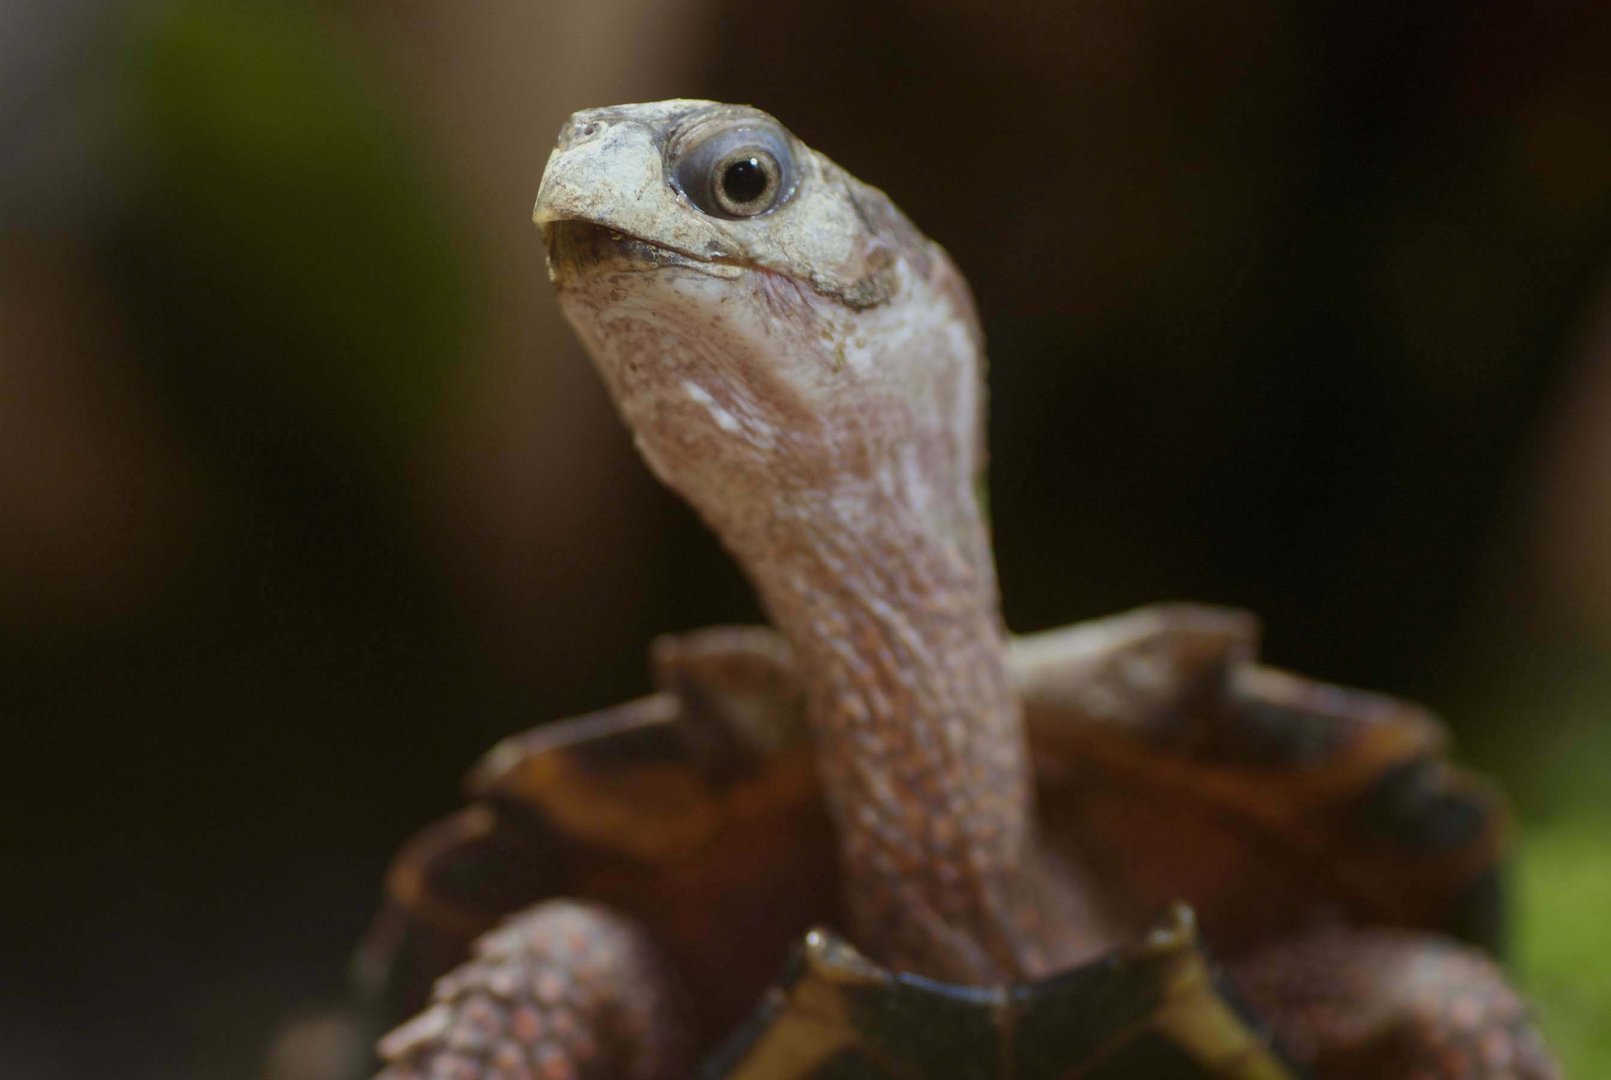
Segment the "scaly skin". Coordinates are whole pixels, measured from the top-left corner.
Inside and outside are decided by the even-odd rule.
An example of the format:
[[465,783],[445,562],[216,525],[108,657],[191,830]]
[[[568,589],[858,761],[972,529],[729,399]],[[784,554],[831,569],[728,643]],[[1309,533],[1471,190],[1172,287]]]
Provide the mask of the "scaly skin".
[[677,1036],[676,1010],[663,967],[642,930],[600,908],[554,900],[524,913],[478,941],[476,957],[439,981],[428,1009],[381,1040],[380,1053],[392,1063],[377,1080],[668,1080],[686,1064]]
[[1288,1051],[1323,1080],[1381,1077],[1450,1080],[1553,1077],[1558,1073],[1519,996],[1507,986],[1495,963],[1473,948],[1426,935],[1389,930],[1347,930],[1335,927],[1295,941],[1265,946],[1230,967],[1231,979],[1247,1000],[1280,1031]]
[[[1009,675],[988,534],[974,493],[983,462],[983,346],[966,284],[942,249],[920,235],[881,192],[863,185],[753,109],[674,100],[579,113],[566,125],[546,171],[536,207],[561,305],[598,367],[650,468],[695,507],[740,562],[798,657],[825,795],[836,825],[856,944],[887,965],[961,983],[990,984],[1038,977],[1072,965],[1109,937],[1088,898],[1044,852],[1035,832],[1032,784],[1020,706]],[[1243,989],[1323,1076],[1546,1077],[1556,1074],[1497,970],[1474,954],[1427,937],[1338,930],[1264,949],[1235,967]],[[625,1002],[663,999],[645,974],[654,964],[633,932],[595,911],[584,936],[613,957],[642,956],[630,970],[558,953],[539,918],[516,937],[535,968],[582,964],[594,980],[569,1014],[579,1029],[597,1032]],[[394,1040],[402,1077],[442,1058],[466,999],[483,1000],[480,960],[449,984],[433,1021]],[[762,189],[752,171],[717,193],[734,159],[723,147],[757,146],[784,164]],[[570,1048],[549,1054],[553,1075],[640,1075]],[[637,1039],[614,1047],[627,1057],[669,1039],[666,1011],[650,1006]],[[531,1059],[507,1048],[508,1067],[481,1052],[481,1077],[523,1077]]]
[[[836,825],[857,943],[884,962],[954,982],[987,983],[1043,975],[1081,959],[1074,894],[1048,868],[1034,836],[1030,774],[1020,711],[1009,680],[989,540],[974,490],[983,459],[983,354],[967,286],[942,249],[917,233],[882,193],[860,183],[753,110],[692,101],[577,114],[549,163],[537,207],[562,308],[587,346],[652,469],[696,508],[737,558],[801,660],[823,783]],[[794,197],[759,217],[728,221],[705,214],[666,183],[661,163],[675,177],[680,147],[705,132],[770,129],[794,157],[797,186]]]

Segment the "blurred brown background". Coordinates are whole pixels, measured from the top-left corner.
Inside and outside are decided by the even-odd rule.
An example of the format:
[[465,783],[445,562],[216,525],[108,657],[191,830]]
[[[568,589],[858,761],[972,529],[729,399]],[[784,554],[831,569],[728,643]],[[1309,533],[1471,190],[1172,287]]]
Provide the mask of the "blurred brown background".
[[12,0],[0,12],[0,694],[6,804],[0,956],[0,1075],[44,1079],[249,1078],[278,1018],[335,995],[392,848],[413,828],[456,805],[459,772],[502,733],[640,692],[652,633],[756,615],[745,586],[697,524],[646,476],[551,301],[529,209],[553,135],[570,110],[618,101],[696,95],[759,104],[897,201],[970,272],[993,345],[993,502],[1009,622],[1024,631],[1168,597],[1243,604],[1264,614],[1273,662],[1425,700],[1450,718],[1468,757],[1501,776],[1524,812],[1516,961],[1577,1075],[1611,1074],[1611,844],[1611,198],[1611,9],[1591,3],[1354,3],[828,0],[788,6],[706,0],[528,3]]

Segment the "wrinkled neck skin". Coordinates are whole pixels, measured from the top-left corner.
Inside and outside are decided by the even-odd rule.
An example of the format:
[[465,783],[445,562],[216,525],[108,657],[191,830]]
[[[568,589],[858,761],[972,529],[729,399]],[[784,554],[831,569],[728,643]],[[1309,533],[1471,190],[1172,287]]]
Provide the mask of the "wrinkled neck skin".
[[1029,764],[1019,708],[1007,676],[993,560],[975,485],[982,468],[983,358],[967,289],[943,252],[924,241],[924,252],[890,266],[894,292],[887,302],[859,310],[766,269],[715,273],[689,266],[594,263],[591,273],[559,283],[562,304],[596,360],[650,467],[699,511],[742,565],[803,663],[821,776],[840,834],[850,910],[858,943],[885,962],[934,977],[982,985],[1042,974],[1073,959],[1056,926],[1067,924],[1035,849]]

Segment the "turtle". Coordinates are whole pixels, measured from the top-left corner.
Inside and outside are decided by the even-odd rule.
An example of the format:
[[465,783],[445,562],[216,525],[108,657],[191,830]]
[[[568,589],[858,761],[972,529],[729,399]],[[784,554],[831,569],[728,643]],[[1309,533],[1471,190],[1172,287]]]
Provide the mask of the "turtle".
[[534,208],[558,298],[651,470],[696,510],[746,572],[771,622],[662,637],[651,647],[652,694],[505,739],[469,775],[467,808],[415,836],[393,862],[385,906],[359,952],[357,990],[371,1017],[413,1016],[379,1041],[383,1080],[574,1078],[1216,1077],[1555,1077],[1558,1068],[1499,966],[1508,813],[1493,787],[1451,764],[1442,723],[1412,703],[1263,666],[1256,617],[1231,608],[1162,604],[1031,636],[1011,636],[1002,620],[981,480],[985,459],[984,342],[967,282],[948,256],[893,204],[754,107],[680,99],[579,111],[560,130]]

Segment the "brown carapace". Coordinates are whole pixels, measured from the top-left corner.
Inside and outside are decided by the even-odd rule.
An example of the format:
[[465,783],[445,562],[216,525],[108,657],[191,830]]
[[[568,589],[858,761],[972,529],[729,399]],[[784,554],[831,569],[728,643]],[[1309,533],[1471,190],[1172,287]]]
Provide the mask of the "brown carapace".
[[1495,963],[1506,816],[1490,789],[1446,763],[1443,728],[1418,707],[1260,666],[1255,619],[1241,612],[1183,605],[1155,607],[1025,638],[1005,634],[978,485],[984,462],[983,342],[961,273],[888,202],[755,109],[677,100],[579,113],[562,131],[536,206],[560,298],[652,470],[697,509],[748,573],[775,628],[717,628],[657,642],[652,695],[506,740],[471,775],[469,809],[419,834],[394,863],[385,908],[361,953],[358,1013],[370,1023],[427,1010],[383,1040],[386,1080],[560,1078],[819,1080],[863,1078],[1359,1078],[1554,1077],[1554,1067]]
[[[423,832],[400,853],[389,880],[389,900],[367,942],[360,999],[368,1013],[401,1017],[426,1006],[433,985],[491,932],[522,941],[542,965],[554,897],[587,897],[606,937],[653,944],[668,997],[659,1072],[633,1073],[607,1063],[552,1075],[681,1077],[728,1039],[711,1077],[1095,1075],[1096,1054],[1113,1055],[1113,1076],[1301,1076],[1300,1063],[1334,1077],[1552,1075],[1523,1008],[1483,950],[1498,945],[1504,812],[1490,789],[1443,762],[1446,738],[1431,716],[1401,701],[1302,679],[1255,663],[1255,620],[1236,611],[1179,605],[1150,608],[1014,641],[1010,666],[1022,697],[1041,795],[1041,829],[1081,877],[1116,937],[1093,944],[1093,956],[1145,939],[1179,899],[1196,911],[1197,933],[1171,939],[1172,953],[1219,975],[1171,1012],[1159,1007],[1160,973],[1100,958],[1078,986],[1017,987],[1017,996],[1046,1010],[1109,1017],[1115,997],[1134,1013],[1102,1039],[1047,1037],[1067,1071],[974,1072],[951,1044],[962,1012],[999,1039],[1009,1037],[1000,1001],[927,998],[908,985],[905,1009],[831,1008],[839,1028],[785,1023],[786,1010],[819,1017],[825,996],[896,992],[861,965],[832,964],[803,947],[782,996],[753,1018],[790,950],[812,925],[845,925],[833,831],[813,771],[804,700],[787,643],[767,628],[719,628],[658,640],[651,654],[657,693],[602,712],[542,726],[498,745],[470,776],[471,807]],[[443,1011],[466,997],[464,970],[441,983],[431,1019],[382,1044],[395,1059],[389,1077],[433,1077],[465,1056]],[[891,1040],[913,1061],[935,1054],[957,1071],[904,1073],[888,1064]],[[1222,1053],[1222,1044],[1275,1048],[1269,1061]],[[530,987],[487,996],[507,1003],[506,1028]],[[554,1060],[549,1044],[535,1040],[524,1063],[530,1068]],[[1417,1058],[1453,1046],[1441,1073]],[[928,1026],[891,1022],[933,1008]],[[1507,1067],[1481,1068],[1483,1047]],[[1181,1049],[1181,1061],[1157,1049],[1158,1041]],[[521,1072],[462,1073],[483,1080]]]

